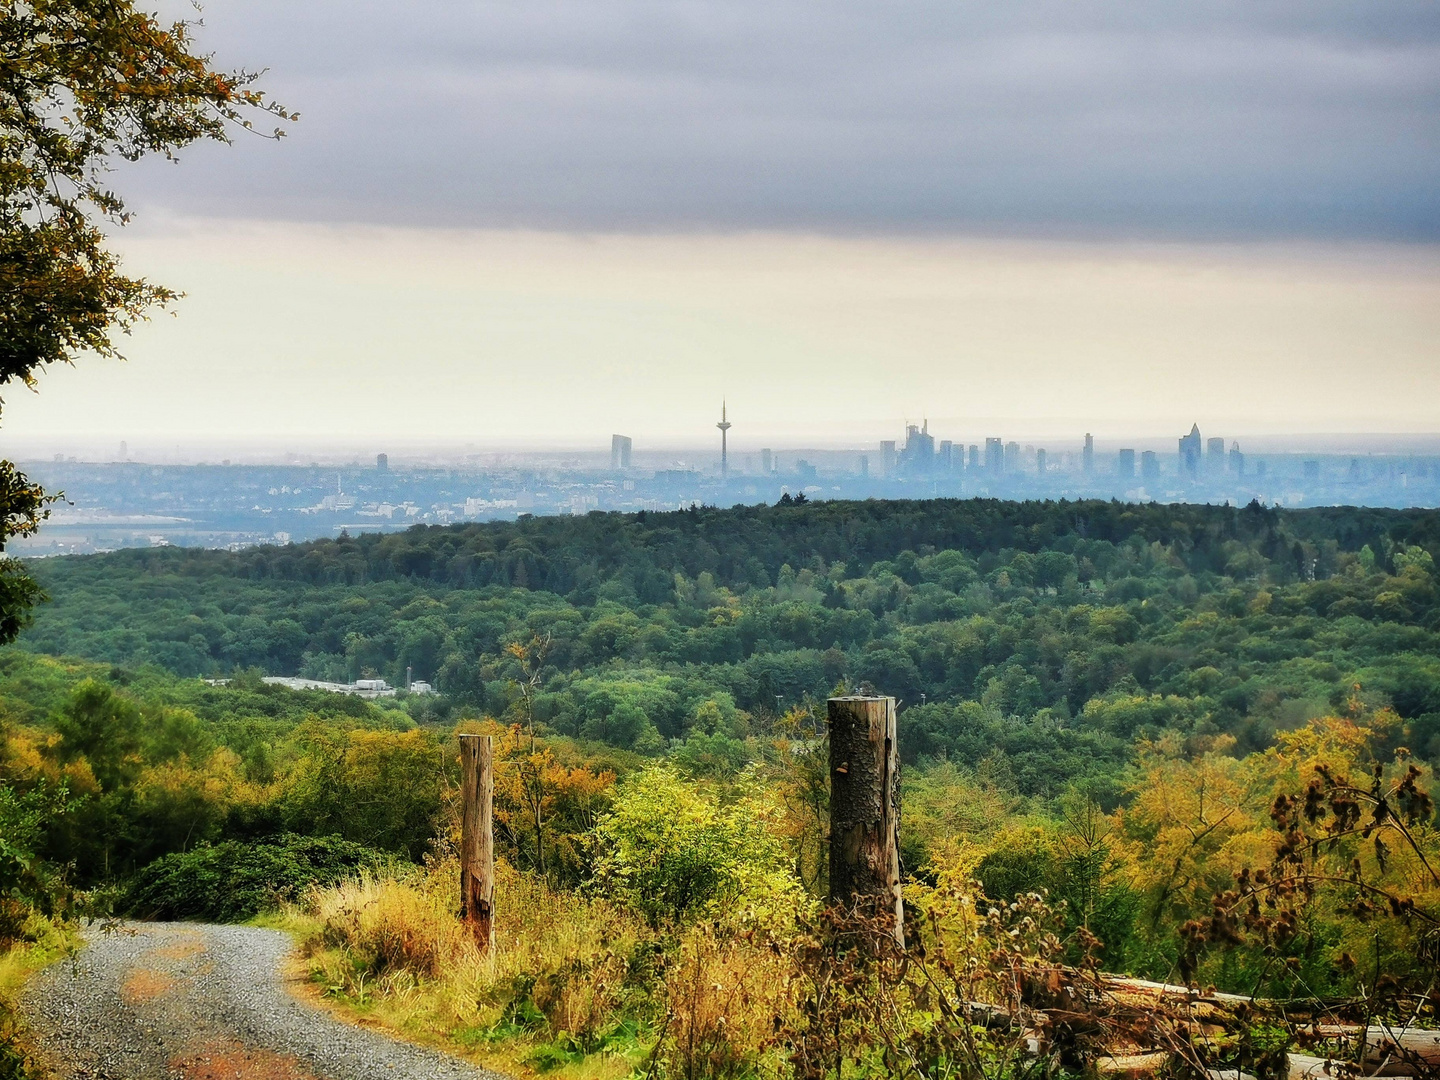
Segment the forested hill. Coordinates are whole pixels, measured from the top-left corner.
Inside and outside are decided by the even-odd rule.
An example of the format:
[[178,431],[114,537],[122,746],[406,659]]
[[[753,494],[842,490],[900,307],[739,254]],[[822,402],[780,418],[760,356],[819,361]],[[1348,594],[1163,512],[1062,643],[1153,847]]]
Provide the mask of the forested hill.
[[352,585],[393,580],[411,580],[463,588],[503,585],[557,593],[576,603],[594,603],[603,584],[618,581],[642,603],[663,604],[673,599],[675,572],[695,577],[704,571],[725,587],[771,586],[782,567],[843,562],[853,575],[865,574],[876,560],[954,549],[972,554],[1071,552],[1086,540],[1120,544],[1137,539],[1170,547],[1191,572],[1227,574],[1238,543],[1264,557],[1272,580],[1308,576],[1310,559],[1319,557],[1329,572],[1335,554],[1369,548],[1381,559],[1397,543],[1419,545],[1440,556],[1440,516],[1434,511],[1339,507],[1298,510],[1086,501],[1032,502],[939,499],[920,501],[829,502],[631,514],[594,512],[584,517],[524,517],[519,521],[413,528],[400,534],[370,534],[231,553],[183,548],[138,549],[65,562],[64,581],[121,574],[212,576]]
[[910,502],[823,503],[633,515],[606,514],[436,528],[228,553],[171,548],[39,561],[34,570],[53,598],[21,640],[25,648],[135,667],[149,662],[190,677],[242,668],[344,681],[370,672],[400,683],[408,666],[445,693],[427,716],[462,706],[501,714],[514,707],[516,670],[504,647],[538,633],[551,639],[538,710],[551,729],[654,753],[694,735],[740,740],[779,708],[824,695],[840,682],[868,682],[907,701],[906,754],[1010,757],[1022,788],[1041,791],[1127,756],[1136,738],[1164,732],[1234,736],[1242,749],[1266,745],[1275,731],[1340,707],[1358,682],[1368,703],[1395,705],[1418,749],[1440,755],[1440,618],[1434,564],[1440,553],[1440,516],[1436,512],[1338,508],[1289,511],[1249,507],[934,500]]

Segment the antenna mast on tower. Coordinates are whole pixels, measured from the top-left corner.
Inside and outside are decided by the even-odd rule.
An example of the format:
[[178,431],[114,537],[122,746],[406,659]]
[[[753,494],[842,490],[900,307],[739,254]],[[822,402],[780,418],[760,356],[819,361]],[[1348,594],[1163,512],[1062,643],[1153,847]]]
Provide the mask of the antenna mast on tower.
[[716,425],[722,434],[722,479],[728,478],[727,434],[732,424],[728,422],[726,402],[722,399],[722,420]]

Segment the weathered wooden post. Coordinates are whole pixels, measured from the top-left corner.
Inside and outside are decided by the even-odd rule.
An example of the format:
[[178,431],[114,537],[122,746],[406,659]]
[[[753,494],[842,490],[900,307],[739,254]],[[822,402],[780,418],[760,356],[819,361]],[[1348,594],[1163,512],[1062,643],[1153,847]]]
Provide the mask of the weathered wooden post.
[[893,910],[895,938],[903,949],[904,937],[898,838],[900,815],[900,791],[895,698],[881,696],[843,696],[828,700],[829,758],[831,777],[829,868],[831,899],[849,908],[882,906]]
[[463,734],[459,738],[462,772],[461,867],[461,917],[470,927],[482,952],[488,952],[494,945],[493,904],[494,881],[493,844],[493,748],[491,736]]

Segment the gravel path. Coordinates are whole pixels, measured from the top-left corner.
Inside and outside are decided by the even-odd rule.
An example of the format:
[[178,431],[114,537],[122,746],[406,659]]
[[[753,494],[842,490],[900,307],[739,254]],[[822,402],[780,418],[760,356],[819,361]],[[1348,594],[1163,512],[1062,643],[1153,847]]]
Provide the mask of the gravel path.
[[373,1031],[348,1025],[296,997],[286,987],[283,966],[291,941],[278,931],[246,927],[175,923],[131,923],[110,934],[93,933],[80,954],[39,974],[26,989],[20,1003],[47,1064],[64,1080],[417,1080],[506,1080],[500,1075],[431,1050],[393,1040]]

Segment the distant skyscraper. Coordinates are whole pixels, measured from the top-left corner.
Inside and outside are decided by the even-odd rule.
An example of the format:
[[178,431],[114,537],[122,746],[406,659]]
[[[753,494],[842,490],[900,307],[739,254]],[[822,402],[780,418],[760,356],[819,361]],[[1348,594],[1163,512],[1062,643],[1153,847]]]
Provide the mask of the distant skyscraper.
[[126,441],[121,441],[119,449],[119,460],[123,462],[129,460],[128,445]]
[[1202,438],[1198,428],[1198,424],[1192,424],[1192,432],[1178,440],[1179,447],[1180,469],[1182,476],[1187,476],[1193,480],[1199,477],[1201,461]]
[[862,454],[859,457],[858,463],[859,475],[863,478],[869,478],[869,460],[867,455]]
[[901,464],[906,471],[914,473],[927,474],[933,470],[935,453],[935,440],[928,432],[928,419],[920,428],[909,424],[906,429],[906,440],[901,456]]
[[1019,471],[1021,463],[1021,448],[1019,442],[1011,441],[1005,444],[1003,452],[1003,467],[1005,472],[1014,473]]
[[1082,462],[1083,473],[1088,476],[1094,473],[1094,444],[1093,437],[1090,433],[1086,433],[1085,437]]
[[1226,454],[1224,439],[1219,437],[1212,437],[1206,440],[1206,470],[1209,475],[1218,476],[1225,472]]
[[948,472],[952,471],[953,465],[953,442],[949,440],[942,440],[938,451],[937,460],[939,469],[944,472]]
[[970,444],[968,451],[968,456],[967,469],[978,472],[980,465],[980,450],[978,444]]
[[1245,455],[1241,452],[1237,440],[1229,451],[1229,470],[1232,475],[1236,477],[1243,477],[1245,474]]
[[1141,476],[1144,481],[1158,480],[1160,476],[1160,467],[1157,453],[1153,451],[1143,451],[1141,455]]
[[1118,451],[1117,468],[1117,475],[1123,479],[1133,479],[1135,475],[1135,467],[1136,453],[1134,449],[1122,449]]
[[726,404],[722,399],[722,420],[716,426],[722,433],[722,478],[728,477],[728,449],[727,444],[728,430],[733,426],[727,419]]
[[383,473],[388,471],[388,455],[385,453],[378,453],[376,459],[376,470]]
[[880,442],[882,475],[887,478],[894,476],[896,472],[898,461],[896,449],[896,443],[893,439]]
[[1036,450],[1036,468],[1037,474],[1043,476],[1047,470],[1047,453],[1045,449],[1041,448]]
[[772,450],[764,447],[761,451],[761,470],[763,474],[768,475],[773,472]]
[[630,468],[632,460],[632,438],[623,435],[615,434],[612,436],[611,457],[611,468],[614,472]]
[[992,437],[987,437],[985,443],[985,468],[988,473],[998,476],[1003,473],[1005,465],[1004,458],[1004,446],[1002,438]]

